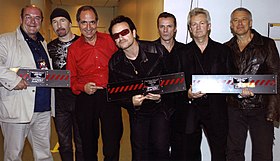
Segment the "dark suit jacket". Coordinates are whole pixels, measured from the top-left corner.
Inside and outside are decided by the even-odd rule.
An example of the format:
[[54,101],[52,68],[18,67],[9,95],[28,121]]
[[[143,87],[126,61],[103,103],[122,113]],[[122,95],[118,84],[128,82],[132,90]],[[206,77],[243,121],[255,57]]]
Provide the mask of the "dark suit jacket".
[[[181,66],[181,70],[185,72],[186,82],[188,89],[191,84],[191,76],[194,74],[211,74],[215,75],[224,74],[234,73],[235,71],[231,56],[230,49],[226,46],[210,39],[207,46],[203,53],[202,53],[194,41],[190,42],[187,46],[187,50],[185,54],[180,55]],[[173,118],[173,129],[176,131],[186,133],[192,133],[199,125],[199,120],[202,115],[199,115],[200,110],[199,110],[202,106],[208,108],[210,112],[207,115],[207,117],[211,117],[211,120],[218,125],[221,121],[223,126],[227,125],[227,110],[226,95],[218,94],[207,94],[208,98],[206,99],[196,99],[193,101],[188,99],[187,92],[183,92],[177,102],[175,115],[174,113]]]

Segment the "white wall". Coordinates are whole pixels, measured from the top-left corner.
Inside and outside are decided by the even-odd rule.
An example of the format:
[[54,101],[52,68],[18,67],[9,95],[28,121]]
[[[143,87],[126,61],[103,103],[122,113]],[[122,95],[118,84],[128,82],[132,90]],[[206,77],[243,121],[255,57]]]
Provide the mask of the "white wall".
[[[232,35],[231,35],[229,27],[230,13],[236,8],[241,6],[247,8],[252,12],[253,18],[253,26],[257,31],[266,36],[267,36],[268,32],[268,23],[280,23],[280,9],[279,11],[280,1],[278,0],[265,0],[267,1],[260,0],[256,0],[252,1],[248,0],[224,0],[226,1],[218,0],[193,0],[192,8],[197,7],[201,7],[207,9],[210,13],[212,21],[212,25],[211,38],[217,41],[224,42],[230,39]],[[176,3],[174,3],[174,0],[164,0],[164,10],[172,13],[176,16],[178,23],[178,27],[177,40],[182,42],[186,42],[187,22],[186,24],[187,15],[190,9],[191,4],[191,0],[176,0]],[[280,42],[277,40],[278,49],[280,49]],[[190,36],[188,36],[188,41],[190,41]]]
[[[212,26],[211,35],[210,35],[212,39],[223,43],[224,42],[229,40],[232,36],[229,28],[230,14],[235,8],[240,7],[244,7],[248,9],[252,12],[253,18],[253,28],[263,35],[268,36],[268,23],[280,23],[280,9],[279,11],[280,1],[278,0],[227,0],[193,0],[192,8],[197,7],[201,7],[207,9],[210,13]],[[164,0],[164,11],[171,12],[176,16],[178,25],[177,30],[178,28],[176,39],[181,42],[186,43],[187,29],[186,21],[188,13],[190,9],[192,0],[176,0],[176,4],[173,0]],[[274,161],[280,161],[280,140],[280,130],[275,127],[275,134],[274,157]],[[203,161],[210,161],[210,155],[208,146],[205,137],[203,137],[202,149],[203,153]],[[246,154],[246,161],[249,161],[251,157],[251,143],[250,139],[251,138],[247,139]],[[280,41],[276,41],[277,47],[280,52]],[[190,36],[188,36],[188,40],[187,42],[191,41]]]

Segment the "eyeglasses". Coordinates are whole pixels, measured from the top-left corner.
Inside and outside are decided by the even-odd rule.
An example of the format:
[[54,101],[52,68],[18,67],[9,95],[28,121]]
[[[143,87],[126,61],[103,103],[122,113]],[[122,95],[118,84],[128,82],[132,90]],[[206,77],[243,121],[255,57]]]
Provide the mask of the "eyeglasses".
[[129,29],[125,29],[121,31],[112,35],[113,40],[115,40],[119,38],[119,35],[123,36],[127,36],[125,35],[129,34],[130,30],[129,32]]

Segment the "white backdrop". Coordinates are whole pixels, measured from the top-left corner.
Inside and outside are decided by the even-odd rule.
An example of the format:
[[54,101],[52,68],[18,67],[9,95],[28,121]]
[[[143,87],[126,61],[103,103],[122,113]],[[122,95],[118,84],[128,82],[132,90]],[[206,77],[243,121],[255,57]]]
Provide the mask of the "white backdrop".
[[[193,0],[192,8],[197,7],[201,7],[206,9],[210,12],[212,28],[210,37],[214,40],[222,43],[227,41],[233,36],[230,32],[229,24],[230,18],[230,14],[235,8],[240,7],[244,7],[248,9],[252,12],[253,18],[253,28],[263,35],[268,36],[268,23],[280,23],[280,0],[216,0]],[[177,27],[178,31],[177,32],[176,39],[181,42],[185,43],[191,41],[190,36],[187,36],[187,27],[186,23],[187,15],[190,9],[192,0],[164,0],[164,11],[172,13],[176,16],[178,25]],[[275,129],[274,161],[280,161],[280,130],[276,128]],[[203,137],[202,147],[203,155],[203,161],[210,161],[210,155],[208,146],[205,137]],[[246,161],[251,160],[251,143],[250,138],[247,139],[246,154]],[[277,47],[280,52],[280,41],[276,41]]]

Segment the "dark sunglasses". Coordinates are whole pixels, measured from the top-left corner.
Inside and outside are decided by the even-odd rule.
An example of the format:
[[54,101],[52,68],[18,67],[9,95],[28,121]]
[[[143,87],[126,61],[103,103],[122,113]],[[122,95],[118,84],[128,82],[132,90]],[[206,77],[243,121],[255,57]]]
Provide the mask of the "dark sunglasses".
[[112,35],[113,40],[115,40],[119,38],[119,35],[123,36],[127,36],[125,35],[129,34],[130,30],[129,32],[129,29],[125,29],[121,31]]

